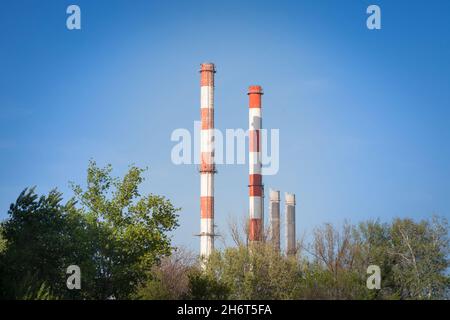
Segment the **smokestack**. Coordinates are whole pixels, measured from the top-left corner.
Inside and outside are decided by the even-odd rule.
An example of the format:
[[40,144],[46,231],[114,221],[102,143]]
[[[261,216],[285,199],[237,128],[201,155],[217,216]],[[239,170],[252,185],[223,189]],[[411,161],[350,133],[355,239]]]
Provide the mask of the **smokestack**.
[[214,161],[214,82],[215,66],[211,63],[205,63],[201,65],[200,75],[201,73],[201,142],[200,146],[201,158],[200,172],[201,180],[201,222],[200,245],[200,256],[206,258],[210,255],[214,248],[214,175],[216,171]]
[[250,243],[262,241],[263,232],[264,228],[263,223],[263,195],[263,189],[261,169],[262,169],[261,160],[261,137],[260,130],[262,127],[261,102],[261,97],[263,93],[261,86],[250,86],[248,91],[249,99],[249,239]]
[[287,255],[296,255],[296,245],[295,222],[295,204],[296,206],[295,198],[295,194],[285,193],[285,203],[286,225],[286,251]]
[[280,191],[273,190],[271,189],[269,194],[270,200],[270,238],[273,245],[276,251],[280,251]]

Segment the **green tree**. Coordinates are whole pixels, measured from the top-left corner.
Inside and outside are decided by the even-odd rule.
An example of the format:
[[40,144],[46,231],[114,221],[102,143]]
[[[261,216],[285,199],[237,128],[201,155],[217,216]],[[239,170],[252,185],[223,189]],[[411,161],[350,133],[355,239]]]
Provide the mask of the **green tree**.
[[195,254],[183,248],[176,248],[169,257],[165,257],[157,264],[151,270],[148,280],[140,286],[136,296],[137,299],[154,300],[174,300],[186,298],[190,296],[190,276],[198,267],[198,260]]
[[444,298],[449,289],[449,277],[447,271],[450,265],[448,257],[449,253],[448,224],[445,219],[434,217],[431,221],[427,220],[423,220],[417,223],[409,219],[396,219],[392,224],[390,228],[390,240],[387,252],[394,259],[394,263],[392,267],[392,275],[395,282],[398,295],[402,298],[407,299],[429,299]]
[[299,282],[299,278],[301,275],[300,265],[296,258],[287,258],[281,255],[270,244],[263,244],[259,245],[255,245],[250,248],[242,246],[234,248],[227,248],[222,252],[216,251],[209,258],[206,264],[205,273],[209,278],[228,287],[231,291],[229,295],[231,299],[292,299],[298,294]]
[[189,281],[189,294],[187,298],[195,300],[224,300],[229,298],[231,292],[231,288],[227,284],[212,276],[204,273],[199,269],[193,269],[188,273]]
[[74,294],[68,292],[65,283],[66,279],[65,268],[76,261],[79,253],[75,251],[74,244],[77,240],[74,236],[72,221],[79,221],[72,216],[77,214],[72,200],[62,205],[62,194],[56,190],[50,191],[48,195],[39,196],[35,193],[34,188],[23,190],[8,212],[10,218],[2,224],[3,236],[8,242],[8,246],[0,262],[0,267],[2,295],[6,298],[27,298],[47,289],[48,297],[52,294],[58,296],[67,297]]
[[[227,297],[233,299],[445,299],[449,297],[449,254],[448,225],[445,219],[434,218],[415,222],[410,219],[397,219],[388,224],[375,221],[363,222],[355,226],[345,223],[340,230],[330,224],[326,224],[314,230],[312,242],[309,246],[299,245],[309,254],[305,256],[301,250],[296,257],[287,257],[273,250],[272,246],[264,244],[247,247],[243,245],[214,252],[206,263],[204,271],[192,279],[197,297],[214,299],[214,294],[207,289],[220,285],[229,290]],[[371,265],[378,265],[381,270],[381,290],[370,290],[365,286],[368,277],[367,268]]]
[[108,298],[126,299],[131,297],[139,285],[147,279],[148,272],[161,258],[170,254],[172,250],[168,233],[178,227],[176,209],[169,200],[157,195],[150,194],[142,196],[139,191],[139,186],[144,180],[143,174],[145,170],[132,165],[122,179],[111,176],[112,169],[110,165],[100,169],[93,160],[88,165],[86,189],[72,183],[73,190],[81,211],[89,223],[94,226],[93,243],[95,245],[93,258],[96,263],[95,277],[97,291],[94,297],[103,299]]
[[382,279],[381,290],[372,291],[373,298],[386,299],[441,299],[447,297],[449,285],[448,266],[449,268],[449,252],[448,223],[444,218],[433,217],[432,219],[416,222],[410,219],[395,219],[391,224],[370,221],[361,223],[354,230],[354,239],[356,251],[354,269],[362,274],[369,265],[374,264],[380,266]]
[[357,243],[352,234],[353,227],[346,221],[340,229],[335,228],[332,224],[326,223],[314,230],[312,244],[304,250],[309,252],[312,258],[309,262],[305,271],[304,284],[301,294],[307,298],[334,299],[368,299],[371,295],[370,291],[366,288],[366,270],[358,267],[356,258],[361,246],[365,242]]
[[[135,292],[139,284],[145,281],[153,265],[171,252],[169,233],[177,226],[176,208],[166,198],[150,194],[142,197],[137,188],[143,181],[143,169],[132,166],[122,179],[111,176],[111,166],[99,169],[92,160],[88,168],[86,191],[79,186],[73,185],[76,198],[63,203],[61,193],[53,189],[48,195],[38,196],[32,188],[23,191],[8,212],[9,218],[0,225],[0,247],[4,252],[0,254],[0,297],[12,299],[101,299],[114,298],[121,299],[130,298]],[[81,290],[69,290],[66,285],[67,276],[66,271],[69,265],[78,265],[81,270]]]

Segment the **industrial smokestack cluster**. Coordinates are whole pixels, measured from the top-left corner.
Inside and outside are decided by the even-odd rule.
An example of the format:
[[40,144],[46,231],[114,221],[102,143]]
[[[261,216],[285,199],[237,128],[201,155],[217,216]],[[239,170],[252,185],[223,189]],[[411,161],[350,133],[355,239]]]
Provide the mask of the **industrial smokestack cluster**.
[[[214,221],[214,174],[216,173],[214,157],[215,146],[214,141],[214,76],[216,72],[215,65],[211,63],[203,63],[200,70],[201,78],[201,117],[200,150],[201,154],[200,173],[201,179],[200,202],[201,220],[200,245],[200,256],[206,259],[214,249],[215,226]],[[262,99],[263,91],[261,86],[255,85],[249,87],[248,93],[249,99],[249,129],[248,133],[249,141],[249,209],[248,234],[250,244],[264,241],[264,188],[262,178],[262,145],[261,141],[262,119]],[[286,212],[286,253],[290,255],[296,253],[295,225],[295,194],[285,193]],[[280,191],[270,190],[270,235],[270,240],[276,250],[280,251]]]
[[[295,198],[295,194],[285,193],[285,225],[286,247],[286,255],[295,255],[297,251],[296,244],[296,237],[295,206],[296,205]],[[280,228],[281,230],[280,221],[280,191],[271,189],[269,194],[270,200],[269,208],[270,210],[270,224],[269,235],[270,241],[276,251],[280,251]]]

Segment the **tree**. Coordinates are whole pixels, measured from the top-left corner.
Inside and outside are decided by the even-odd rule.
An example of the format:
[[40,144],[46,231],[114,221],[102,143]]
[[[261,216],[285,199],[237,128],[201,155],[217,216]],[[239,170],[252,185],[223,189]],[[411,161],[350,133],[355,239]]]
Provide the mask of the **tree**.
[[221,281],[209,275],[204,273],[199,269],[193,269],[188,273],[189,279],[189,295],[186,297],[193,300],[225,300],[229,298],[231,290],[229,286]]
[[357,251],[354,269],[363,272],[369,265],[374,264],[380,266],[382,279],[381,290],[371,291],[374,297],[382,299],[440,299],[448,297],[449,281],[448,269],[449,265],[449,251],[448,224],[445,218],[432,217],[434,218],[417,222],[410,219],[395,219],[390,225],[372,221],[361,223],[354,230],[354,240]]
[[450,264],[448,258],[449,253],[448,222],[444,219],[434,217],[431,221],[427,220],[423,220],[417,223],[409,219],[396,219],[390,228],[390,238],[389,247],[387,251],[390,256],[394,258],[393,275],[395,281],[398,285],[396,289],[401,298],[408,299],[434,299],[444,297],[448,290],[449,286],[449,277],[447,271]]
[[122,179],[111,176],[112,169],[111,165],[99,169],[94,161],[90,161],[87,173],[86,190],[79,185],[71,184],[81,211],[89,223],[94,226],[93,243],[95,245],[93,258],[96,262],[95,279],[97,291],[95,297],[101,299],[112,298],[123,299],[130,298],[138,286],[147,279],[148,272],[161,258],[170,254],[172,250],[168,233],[178,227],[176,209],[170,201],[161,196],[150,194],[142,196],[139,191],[139,186],[144,180],[142,175],[145,170],[132,165]]
[[[221,252],[214,252],[209,258],[202,279],[204,283],[219,283],[230,289],[228,297],[235,299],[444,299],[449,297],[449,252],[448,225],[445,219],[434,218],[415,222],[410,219],[396,219],[390,223],[381,223],[377,221],[367,221],[354,226],[345,222],[340,230],[330,224],[325,224],[314,230],[312,242],[309,246],[300,245],[310,256],[303,256],[301,251],[296,257],[288,258],[274,251],[264,243],[256,246],[244,247],[239,226],[235,223],[230,224],[232,238],[239,247],[227,248]],[[366,287],[367,269],[370,265],[378,265],[381,271],[381,290],[370,290]]]
[[382,283],[381,290],[371,290],[369,294],[370,298],[375,299],[400,299],[395,289],[396,285],[392,275],[392,271],[395,261],[388,253],[388,246],[390,239],[390,231],[389,233],[390,224],[377,221],[367,221],[360,223],[352,228],[352,235],[355,249],[354,264],[353,268],[357,272],[365,275],[368,266],[372,265],[376,265],[380,267],[382,278]]
[[274,249],[272,245],[262,243],[257,245],[253,244],[250,248],[242,246],[234,248],[227,248],[222,252],[215,251],[209,258],[206,264],[205,271],[205,275],[207,278],[224,285],[230,289],[229,297],[232,299],[291,299],[295,297],[297,293],[299,281],[301,274],[300,265],[297,260],[285,257],[281,255]]
[[2,294],[7,299],[33,297],[37,293],[42,294],[44,289],[48,291],[46,296],[50,297],[53,293],[57,296],[68,297],[73,296],[68,291],[65,285],[66,277],[65,268],[76,261],[79,254],[75,249],[74,243],[77,243],[73,231],[76,227],[72,222],[80,220],[73,218],[77,214],[72,200],[62,205],[62,194],[56,190],[50,191],[48,195],[38,196],[35,192],[35,188],[23,190],[8,212],[10,218],[2,224],[3,236],[8,242],[8,246],[1,260],[0,270]]
[[365,287],[366,275],[365,269],[358,269],[356,263],[356,259],[359,247],[352,234],[352,227],[349,223],[345,222],[340,230],[336,229],[332,224],[326,223],[322,226],[315,229],[312,243],[309,248],[303,248],[312,255],[313,259],[308,265],[304,280],[304,286],[302,290],[306,296],[323,299],[366,299],[370,297],[370,291]]
[[168,257],[164,257],[161,262],[154,266],[152,269],[148,279],[139,289],[136,298],[148,300],[173,300],[182,299],[191,296],[190,287],[190,281],[192,273],[198,268],[198,260],[193,253],[182,248],[178,248]]
[[[51,191],[48,195],[38,196],[33,188],[24,190],[10,207],[8,219],[0,225],[0,248],[5,251],[0,254],[0,297],[11,299],[104,299],[111,298],[124,299],[132,297],[138,286],[146,280],[153,265],[171,253],[169,232],[177,226],[176,208],[164,197],[150,194],[141,197],[138,188],[143,181],[143,169],[132,166],[122,179],[111,177],[111,166],[99,169],[92,160],[88,166],[87,187],[84,191],[81,186],[73,185],[76,198],[63,203],[61,193],[56,190]],[[81,290],[69,290],[66,285],[67,276],[66,271],[69,265],[78,265],[81,270]]]

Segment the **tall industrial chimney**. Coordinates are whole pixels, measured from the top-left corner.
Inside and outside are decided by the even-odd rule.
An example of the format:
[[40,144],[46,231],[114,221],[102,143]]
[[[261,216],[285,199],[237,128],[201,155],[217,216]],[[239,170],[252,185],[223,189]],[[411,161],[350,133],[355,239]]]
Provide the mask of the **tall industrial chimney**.
[[260,131],[262,127],[261,102],[261,97],[263,93],[261,86],[250,86],[248,91],[249,99],[249,239],[250,243],[262,241],[263,232],[264,228],[263,223],[264,219],[263,218],[263,196],[264,196],[262,180],[261,147],[261,136]]
[[270,239],[273,246],[276,251],[280,251],[280,191],[273,190],[271,189],[269,193],[270,201]]
[[295,198],[295,194],[285,193],[285,204],[286,226],[286,251],[287,255],[296,255],[296,248],[295,213],[295,204],[296,206]]
[[200,245],[200,256],[206,258],[210,255],[214,248],[214,175],[216,171],[214,161],[214,82],[215,66],[211,63],[205,63],[201,65],[200,75],[201,73],[201,142],[200,146],[201,158],[200,170],[201,182],[201,222]]

